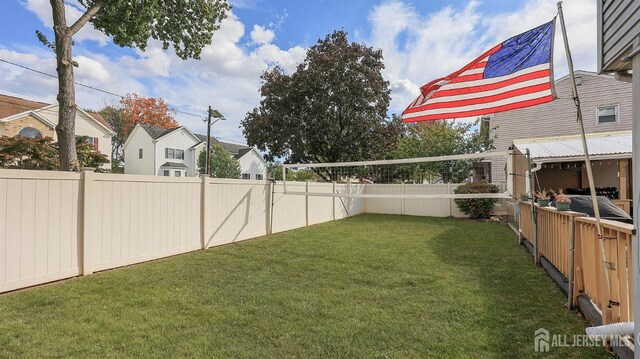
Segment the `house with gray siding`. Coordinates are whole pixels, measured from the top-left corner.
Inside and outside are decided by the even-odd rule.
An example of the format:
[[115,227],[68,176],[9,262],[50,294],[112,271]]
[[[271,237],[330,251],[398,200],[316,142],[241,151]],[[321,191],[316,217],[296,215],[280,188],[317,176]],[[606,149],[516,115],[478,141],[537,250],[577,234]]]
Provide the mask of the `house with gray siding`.
[[[579,134],[580,130],[576,118],[576,110],[572,97],[570,76],[568,75],[555,81],[556,94],[558,98],[554,101],[536,106],[499,113],[489,116],[492,133],[495,137],[494,145],[497,151],[506,151],[513,145],[514,140],[543,137],[571,135]],[[630,83],[618,81],[612,76],[579,70],[575,72],[578,91],[580,97],[583,117],[585,128],[585,132],[589,133],[631,130],[632,124],[632,87]],[[506,183],[507,178],[506,159],[491,159],[491,182],[496,183]]]

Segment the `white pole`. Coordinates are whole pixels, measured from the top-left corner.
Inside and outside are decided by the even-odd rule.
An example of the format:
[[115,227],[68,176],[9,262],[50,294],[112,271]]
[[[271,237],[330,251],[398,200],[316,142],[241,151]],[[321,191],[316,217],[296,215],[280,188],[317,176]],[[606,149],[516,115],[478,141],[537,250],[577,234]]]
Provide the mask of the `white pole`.
[[[640,218],[640,144],[640,104],[640,75],[637,74],[640,72],[640,55],[636,54],[633,58],[633,63],[634,75],[632,79],[632,96],[633,100],[632,105],[633,126],[632,131],[632,169],[633,183],[632,190],[633,198],[632,202],[633,206],[633,219],[634,227],[637,228]],[[640,332],[640,284],[640,262],[640,249],[638,243],[637,231],[634,231],[632,242],[633,255],[632,256],[634,292],[633,294],[634,302],[634,320],[635,324],[634,333],[634,339],[637,339]],[[640,349],[637,345],[633,357],[640,359]],[[640,48],[640,40],[636,40],[634,49]]]
[[[596,222],[597,231],[603,269],[608,289],[610,294],[611,289],[609,273],[606,263],[607,261],[604,247],[599,208],[596,195],[591,163],[589,155],[588,149],[580,105],[579,97],[575,80],[575,76],[573,66],[563,14],[562,7],[562,1],[557,3],[559,15],[568,64],[568,69],[570,74],[572,87],[572,92],[577,110],[577,119],[580,127],[587,174],[591,196],[592,204],[594,211]],[[606,314],[603,312],[603,324],[606,324]]]

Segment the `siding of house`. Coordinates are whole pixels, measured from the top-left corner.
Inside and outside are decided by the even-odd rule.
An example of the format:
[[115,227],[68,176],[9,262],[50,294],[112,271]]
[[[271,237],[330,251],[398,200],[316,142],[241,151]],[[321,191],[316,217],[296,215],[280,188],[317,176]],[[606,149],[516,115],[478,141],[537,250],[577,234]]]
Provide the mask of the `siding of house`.
[[[138,126],[136,126],[130,135],[124,148],[125,162],[124,170],[126,174],[153,175],[154,173],[155,156],[154,151],[154,144],[150,135],[143,129]],[[143,148],[143,158],[139,159],[139,149]]]
[[[556,82],[557,100],[542,105],[495,114],[491,116],[491,127],[498,127],[492,132],[497,136],[494,145],[497,151],[506,151],[515,139],[561,135],[579,134],[579,127],[576,121],[576,111],[572,98],[569,75]],[[616,81],[613,77],[578,71],[575,76],[581,76],[582,84],[578,87],[586,133],[625,130],[631,130],[632,105],[631,84],[626,82]],[[597,125],[597,106],[618,105],[619,116],[618,123]],[[499,159],[492,159],[492,182],[497,183],[506,182],[505,160]]]
[[[188,167],[187,174],[188,176],[192,176],[194,172],[195,163],[192,155],[189,155],[189,148],[198,142],[183,127],[181,129],[174,131],[167,135],[158,139],[156,145],[156,149],[155,175],[162,176],[163,174],[160,168],[164,163],[169,162],[183,163]],[[185,151],[184,159],[169,159],[165,157],[165,148],[182,149]]]
[[260,174],[264,177],[262,179],[267,180],[267,166],[263,159],[253,150],[251,150],[241,157],[238,160],[241,170],[243,174],[247,173],[250,174],[250,179],[253,180],[257,179],[255,175]]
[[597,4],[598,8],[597,14],[598,38],[598,71],[613,71],[621,69],[630,69],[631,62],[623,63],[619,60],[630,50],[630,46],[640,32],[640,1],[612,1],[598,0]]
[[48,137],[55,138],[55,130],[48,125],[44,123],[39,119],[31,115],[26,115],[26,116],[4,123],[0,123],[0,136],[7,136],[12,137],[17,135],[20,130],[26,127],[31,127],[35,128],[41,132],[44,137]]

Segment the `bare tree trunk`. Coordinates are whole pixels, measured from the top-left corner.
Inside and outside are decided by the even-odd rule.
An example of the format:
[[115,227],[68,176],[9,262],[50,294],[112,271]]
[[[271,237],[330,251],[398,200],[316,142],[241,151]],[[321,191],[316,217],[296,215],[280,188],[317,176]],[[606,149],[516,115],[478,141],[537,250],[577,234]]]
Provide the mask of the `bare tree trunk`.
[[53,12],[54,26],[58,81],[59,85],[57,100],[59,105],[59,119],[56,127],[56,131],[58,139],[60,168],[63,171],[73,171],[78,169],[78,164],[75,139],[75,118],[76,112],[74,78],[72,51],[72,32],[66,23],[64,1],[62,0],[50,0]]

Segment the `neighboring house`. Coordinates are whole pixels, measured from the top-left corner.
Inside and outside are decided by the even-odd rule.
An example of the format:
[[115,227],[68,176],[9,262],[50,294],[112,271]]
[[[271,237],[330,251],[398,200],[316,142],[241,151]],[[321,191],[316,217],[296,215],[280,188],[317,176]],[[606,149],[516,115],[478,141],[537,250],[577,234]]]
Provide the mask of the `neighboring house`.
[[[198,156],[206,147],[206,136],[194,134],[184,126],[172,129],[166,129],[145,124],[137,124],[134,128],[124,144],[125,162],[125,174],[134,174],[164,176],[199,176],[198,161]],[[238,160],[241,168],[242,178],[262,180],[266,178],[267,165],[261,155],[254,149],[250,147],[221,142],[212,137],[211,140],[217,142]]]
[[[242,145],[234,144],[220,141],[212,137],[211,139],[219,144],[231,155],[238,161],[240,166],[242,179],[262,180],[267,179],[267,173],[268,167],[266,162],[259,152],[255,148]],[[197,135],[205,144],[207,140],[206,135]]]
[[125,174],[133,174],[182,177],[198,175],[197,162],[197,155],[206,145],[184,126],[170,129],[144,124],[137,124],[128,137],[124,144]]
[[[0,94],[0,136],[22,136],[36,138],[50,137],[57,142],[57,135],[54,128],[58,123],[58,104],[48,104]],[[95,149],[108,157],[111,162],[111,138],[115,133],[104,119],[98,113],[90,112],[78,108],[76,115],[75,128],[76,136],[86,136]],[[103,168],[110,168],[110,163],[103,164]]]
[[[499,113],[490,116],[490,128],[497,127],[491,134],[496,136],[494,144],[496,151],[506,151],[519,139],[572,135],[579,134],[580,129],[576,119],[576,109],[572,97],[570,75],[558,79],[555,83],[557,97],[555,101],[532,107]],[[586,133],[608,132],[630,130],[632,126],[632,107],[631,84],[615,80],[613,76],[603,75],[585,71],[575,71]],[[502,159],[491,159],[491,183],[505,183],[507,179],[506,161]]]

